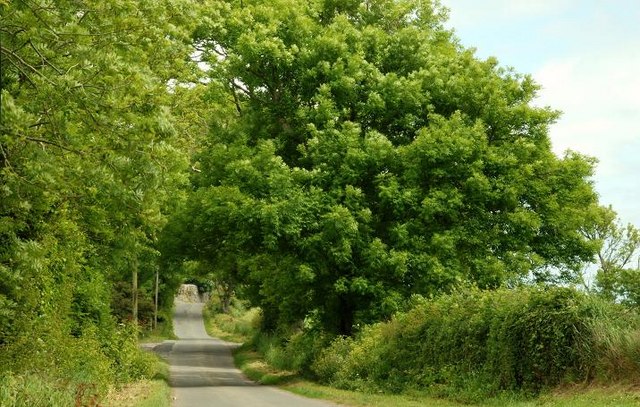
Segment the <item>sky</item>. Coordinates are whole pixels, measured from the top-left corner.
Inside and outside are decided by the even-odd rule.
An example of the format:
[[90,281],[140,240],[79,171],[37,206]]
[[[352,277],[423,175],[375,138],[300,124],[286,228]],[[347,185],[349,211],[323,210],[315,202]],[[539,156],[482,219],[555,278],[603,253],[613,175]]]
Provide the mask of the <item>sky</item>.
[[468,48],[475,48],[478,58],[496,57],[502,66],[512,67],[519,73],[530,74],[542,87],[534,104],[560,110],[564,114],[549,130],[554,152],[562,157],[567,148],[599,159],[593,181],[602,205],[612,205],[623,224],[631,223],[640,228],[640,0],[440,0],[450,10],[448,27],[453,28],[462,45]]

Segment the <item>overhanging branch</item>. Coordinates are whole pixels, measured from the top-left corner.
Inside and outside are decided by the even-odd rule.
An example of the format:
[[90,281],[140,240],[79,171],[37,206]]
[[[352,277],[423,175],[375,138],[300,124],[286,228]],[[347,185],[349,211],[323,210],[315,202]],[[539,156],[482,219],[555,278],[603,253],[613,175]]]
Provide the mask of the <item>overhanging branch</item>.
[[34,142],[37,142],[54,146],[63,150],[77,154],[81,156],[84,156],[84,152],[70,148],[64,146],[52,141],[44,139],[30,137],[26,137],[26,141],[27,140]]

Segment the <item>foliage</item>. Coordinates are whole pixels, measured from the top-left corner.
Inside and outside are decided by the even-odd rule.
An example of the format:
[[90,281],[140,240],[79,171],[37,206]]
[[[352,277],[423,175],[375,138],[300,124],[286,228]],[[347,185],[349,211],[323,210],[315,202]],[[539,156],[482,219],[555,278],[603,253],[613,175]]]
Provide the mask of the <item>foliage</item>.
[[[84,382],[69,382],[52,376],[50,372],[46,373],[34,373],[23,375],[6,372],[0,374],[0,405],[8,407],[66,407],[74,405],[84,406],[101,405],[119,407],[149,406],[154,407],[170,405],[170,389],[167,383],[168,375],[166,365],[158,360],[149,360],[153,365],[153,377],[157,380],[138,380],[129,385],[112,387],[105,398],[99,397],[98,390],[94,383]],[[144,357],[152,357],[149,353]]]
[[[414,309],[388,323],[367,327],[355,337],[338,337],[334,339],[305,330],[277,335],[254,332],[245,339],[255,338],[234,352],[236,363],[248,377],[257,382],[284,386],[285,389],[308,397],[328,399],[340,404],[357,405],[442,405],[529,406],[637,405],[638,396],[635,380],[640,368],[640,319],[627,309],[593,297],[563,289],[553,293],[528,289],[518,293],[502,290],[492,293],[475,290],[461,291],[450,298],[431,300],[414,298]],[[548,335],[563,325],[573,312],[549,304],[564,305],[569,298],[577,300],[573,307],[585,310],[579,325],[588,328],[579,337],[578,353],[581,376],[568,375],[560,387],[544,388],[539,384],[533,386],[541,391],[534,399],[531,388],[528,392],[491,389],[491,377],[475,374],[454,376],[450,367],[442,372],[453,383],[432,383],[428,388],[416,385],[415,371],[423,368],[424,355],[420,352],[434,350],[434,341],[440,341],[440,347],[454,346],[445,355],[452,365],[461,364],[481,370],[482,366],[465,363],[464,359],[472,353],[482,353],[482,349],[476,347],[479,335],[464,336],[483,319],[496,320],[490,328],[502,330],[496,335],[504,337],[509,323],[536,327],[536,332],[524,332],[531,337],[539,336],[562,341],[562,335]],[[507,376],[509,362],[522,372],[529,368],[526,356],[521,367],[516,367],[520,358],[513,358],[506,346],[527,347],[519,344],[499,342],[485,345],[505,348],[490,353],[496,359],[491,371]],[[215,326],[217,335],[236,332],[246,318],[255,311],[232,307],[235,317]],[[389,370],[389,364],[399,365],[399,358],[405,358],[404,366],[413,365],[414,371],[405,372],[410,381],[392,377],[374,382],[370,376]],[[430,330],[443,329],[447,331],[433,340],[404,335],[408,332],[425,331],[424,325],[438,325]],[[449,319],[446,314],[437,315],[434,310],[443,306],[454,306],[458,315]],[[542,339],[543,350],[535,351],[547,357],[554,347]],[[528,321],[506,320],[506,313],[529,317]],[[303,377],[328,380],[331,387],[307,381]],[[531,294],[537,297],[536,303],[519,303],[518,298],[531,298]],[[474,326],[466,328],[460,316],[467,316]],[[531,321],[541,313],[553,315],[540,321]],[[452,305],[462,297],[472,299]],[[426,306],[432,311],[424,320]],[[336,385],[356,391],[337,390]],[[426,368],[433,376],[436,370]],[[501,328],[497,326],[501,320],[505,325]],[[505,293],[509,298],[500,300]],[[499,371],[503,365],[507,370]],[[393,348],[400,345],[406,348]]]
[[591,222],[582,229],[584,236],[599,246],[595,261],[597,268],[593,289],[608,299],[620,301],[626,304],[636,307],[640,306],[640,230],[631,224],[622,225],[613,209],[609,208],[594,208]]
[[133,383],[120,389],[115,390],[109,393],[107,397],[103,400],[101,405],[105,407],[167,407],[171,406],[171,389],[166,381],[162,380],[145,380]]
[[[29,338],[19,337],[15,342],[5,346],[0,357],[0,362],[4,368],[0,377],[4,381],[0,400],[3,406],[66,406],[74,404],[63,400],[82,400],[83,405],[90,405],[89,400],[99,401],[112,385],[153,377],[156,372],[156,363],[151,355],[145,353],[138,348],[136,329],[132,325],[123,329],[106,332],[99,336],[97,332],[92,331],[79,338],[68,337],[61,332],[49,332],[46,336],[41,333],[35,340]],[[29,352],[25,352],[25,348],[29,348]]]
[[328,400],[341,405],[369,407],[384,407],[388,406],[401,407],[421,407],[427,405],[431,407],[468,407],[472,406],[495,407],[581,407],[604,406],[629,407],[637,406],[640,395],[633,386],[619,386],[601,387],[577,386],[543,395],[534,399],[528,399],[520,397],[500,397],[484,401],[480,403],[456,402],[445,399],[431,397],[427,395],[418,393],[397,395],[381,393],[361,392],[342,390],[307,382],[297,382],[286,385],[285,389],[304,396]]
[[[413,384],[457,389],[474,382],[479,392],[520,388],[532,391],[584,372],[583,350],[607,357],[589,368],[604,373],[616,366],[635,372],[637,349],[633,331],[583,323],[592,313],[588,300],[569,290],[468,292],[426,302],[388,322],[375,325],[409,306],[414,295],[437,296],[469,283],[484,289],[517,284],[529,277],[546,280],[545,270],[556,269],[566,282],[605,240],[600,287],[605,295],[636,303],[637,275],[625,267],[637,245],[637,230],[615,228],[597,201],[590,182],[594,160],[572,153],[558,159],[551,151],[547,131],[558,112],[530,106],[538,88],[530,78],[501,68],[495,59],[479,60],[442,26],[447,14],[437,1],[213,0],[32,1],[0,2],[0,372],[2,403],[32,404],[98,398],[111,386],[153,375],[153,361],[137,350],[138,327],[152,320],[155,277],[159,275],[159,304],[168,310],[176,287],[187,277],[218,288],[223,322],[241,323],[240,335],[254,331],[253,322],[233,314],[232,299],[236,294],[261,308],[260,320],[266,332],[256,340],[273,364],[308,374],[311,365],[322,378],[359,387],[383,381],[391,391]],[[336,354],[318,356],[332,335],[360,332],[359,337],[337,339],[332,346]],[[600,332],[592,342],[581,342],[583,332]],[[422,368],[414,366],[408,350],[417,351]],[[391,355],[391,342],[407,352]],[[47,388],[52,399],[35,400]],[[517,298],[527,300],[524,309],[516,306]],[[206,62],[206,74],[193,62]],[[594,210],[603,215],[590,223]],[[625,349],[620,359],[612,350]],[[454,349],[465,357],[454,360]]]
[[260,310],[257,308],[247,308],[245,304],[236,298],[232,299],[230,307],[225,312],[222,308],[222,304],[218,297],[213,296],[204,309],[203,313],[205,320],[205,327],[209,335],[220,338],[227,341],[239,343],[246,343],[251,342],[253,338],[258,332],[260,324]]
[[4,372],[0,377],[0,404],[4,406],[13,407],[25,407],[29,406],[38,407],[60,407],[73,405],[75,401],[74,390],[61,383],[53,381],[49,381],[37,375],[19,376]]
[[153,367],[153,375],[148,379],[137,380],[122,386],[114,386],[101,401],[101,405],[108,407],[169,407],[171,404],[171,389],[169,385],[169,366],[160,356],[147,352],[146,356]]
[[617,385],[609,386],[581,384],[564,387],[542,394],[537,398],[524,397],[520,395],[502,395],[477,403],[461,402],[435,397],[424,392],[411,392],[404,394],[390,394],[379,391],[368,391],[364,392],[344,390],[308,381],[276,370],[261,361],[260,355],[244,347],[235,352],[236,363],[248,377],[258,381],[266,377],[271,378],[279,378],[278,385],[285,390],[310,398],[327,400],[339,405],[370,407],[372,406],[381,407],[391,406],[398,407],[420,407],[426,405],[436,407],[491,406],[502,407],[532,407],[536,406],[575,407],[607,406],[626,407],[637,406],[640,399],[640,394],[634,384]]
[[538,88],[531,78],[501,68],[495,59],[479,60],[471,50],[464,49],[442,25],[446,14],[437,2],[376,0],[347,2],[280,0],[276,2],[257,0],[239,2],[222,0],[209,3],[194,36],[202,61],[209,64],[208,100],[216,120],[211,125],[192,178],[194,190],[180,215],[173,217],[165,232],[171,254],[181,260],[198,260],[262,309],[265,330],[294,325],[309,317],[329,332],[351,334],[356,326],[385,319],[404,307],[412,294],[433,295],[447,291],[469,281],[488,289],[532,276],[544,280],[543,270],[554,267],[570,277],[594,253],[595,247],[579,231],[597,198],[588,179],[594,161],[571,152],[561,159],[552,154],[547,131],[558,112],[530,106]]
[[[181,199],[187,165],[186,155],[177,148],[178,130],[189,128],[169,111],[170,106],[181,106],[180,94],[169,92],[168,79],[188,80],[194,67],[189,58],[192,49],[188,35],[196,8],[191,0],[135,1],[32,1],[0,2],[0,73],[1,95],[0,136],[0,373],[19,380],[53,383],[61,380],[102,393],[109,385],[149,375],[148,365],[136,346],[137,327],[117,325],[135,316],[129,297],[128,313],[123,312],[117,289],[127,285],[132,296],[140,295],[139,287],[150,293],[154,274],[159,271],[157,237],[167,217]],[[133,278],[140,284],[131,288]]]
[[313,377],[311,367],[314,361],[323,350],[329,345],[330,337],[320,332],[312,332],[300,330],[288,335],[282,333],[278,334],[261,332],[255,335],[252,341],[249,345],[257,350],[264,358],[269,365],[277,369],[293,372],[308,377]]
[[600,304],[599,316],[591,322],[590,327],[591,338],[587,345],[582,351],[586,360],[590,360],[593,366],[590,374],[599,381],[603,382],[622,383],[633,382],[637,376],[640,369],[640,337],[639,318],[637,312],[605,302]]
[[[606,380],[636,376],[640,371],[637,335],[640,329],[640,320],[594,298],[566,288],[547,288],[491,291],[465,290],[433,300],[419,299],[411,311],[399,315],[390,322],[370,326],[354,338],[339,337],[314,361],[313,370],[321,380],[343,388],[363,390],[381,389],[393,392],[426,389],[432,394],[458,399],[477,401],[509,391],[534,394],[562,383],[590,381],[595,377]],[[627,340],[625,350],[620,335]],[[621,365],[625,367],[623,374],[618,370]]]

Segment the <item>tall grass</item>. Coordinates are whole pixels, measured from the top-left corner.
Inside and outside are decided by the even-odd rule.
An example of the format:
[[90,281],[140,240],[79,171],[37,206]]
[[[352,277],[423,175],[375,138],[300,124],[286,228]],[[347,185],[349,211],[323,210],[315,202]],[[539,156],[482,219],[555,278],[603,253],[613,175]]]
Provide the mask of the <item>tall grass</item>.
[[75,389],[61,381],[34,374],[24,375],[20,375],[8,372],[4,372],[0,377],[0,405],[10,407],[64,407],[73,406],[76,400]]
[[593,361],[589,364],[589,378],[602,382],[640,382],[640,315],[630,310],[617,305],[600,303],[603,308],[599,317],[589,321],[589,340],[585,342],[585,346],[582,351],[586,360]]
[[6,407],[33,406],[45,406],[50,407],[78,405],[87,406],[97,405],[111,388],[136,380],[154,377],[157,365],[155,357],[140,350],[137,341],[137,329],[133,326],[124,326],[112,331],[100,332],[95,328],[89,327],[78,337],[67,336],[56,331],[43,331],[41,337],[35,340],[27,337],[18,337],[13,343],[3,346],[0,353],[0,406]]

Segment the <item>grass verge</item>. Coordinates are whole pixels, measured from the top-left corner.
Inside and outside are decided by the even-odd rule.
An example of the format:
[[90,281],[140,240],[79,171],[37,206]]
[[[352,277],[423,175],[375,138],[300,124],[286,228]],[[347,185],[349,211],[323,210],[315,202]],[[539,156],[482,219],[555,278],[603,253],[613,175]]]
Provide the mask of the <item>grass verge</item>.
[[119,388],[111,389],[101,404],[105,407],[170,407],[171,403],[171,390],[168,383],[169,377],[169,365],[162,359],[158,356],[154,354],[156,361],[154,368],[156,369],[152,379],[139,380],[125,385]]
[[341,390],[311,382],[302,378],[294,372],[277,370],[265,362],[261,355],[247,346],[242,346],[234,351],[234,359],[236,364],[248,378],[256,382],[267,385],[275,385],[283,389],[302,396],[310,398],[328,400],[346,406],[386,406],[413,407],[429,405],[435,407],[458,407],[463,405],[453,402],[419,396],[371,394],[353,391]]
[[[260,338],[257,334],[256,318],[259,314],[258,310],[235,309],[229,314],[217,314],[210,308],[205,311],[206,326],[210,335],[229,341],[247,343],[234,351],[235,363],[247,377],[256,382],[267,385],[274,385],[296,394],[311,398],[328,400],[343,406],[381,406],[414,407],[420,406],[449,407],[477,406],[482,407],[601,407],[625,407],[640,406],[640,386],[631,384],[590,384],[566,386],[544,392],[536,397],[526,397],[524,392],[514,393],[503,393],[498,397],[486,399],[473,403],[468,400],[463,403],[451,398],[442,398],[425,390],[418,391],[408,390],[400,394],[389,394],[374,388],[367,390],[343,390],[309,381],[302,377],[296,369],[287,370],[292,363],[278,363],[283,358],[287,359],[293,356],[290,352],[281,352],[280,359],[272,354],[275,345],[268,343],[260,345]],[[255,349],[259,348],[264,355]]]
[[119,389],[110,391],[103,403],[104,407],[169,407],[171,391],[166,381],[158,379],[153,380],[142,380],[126,385]]

